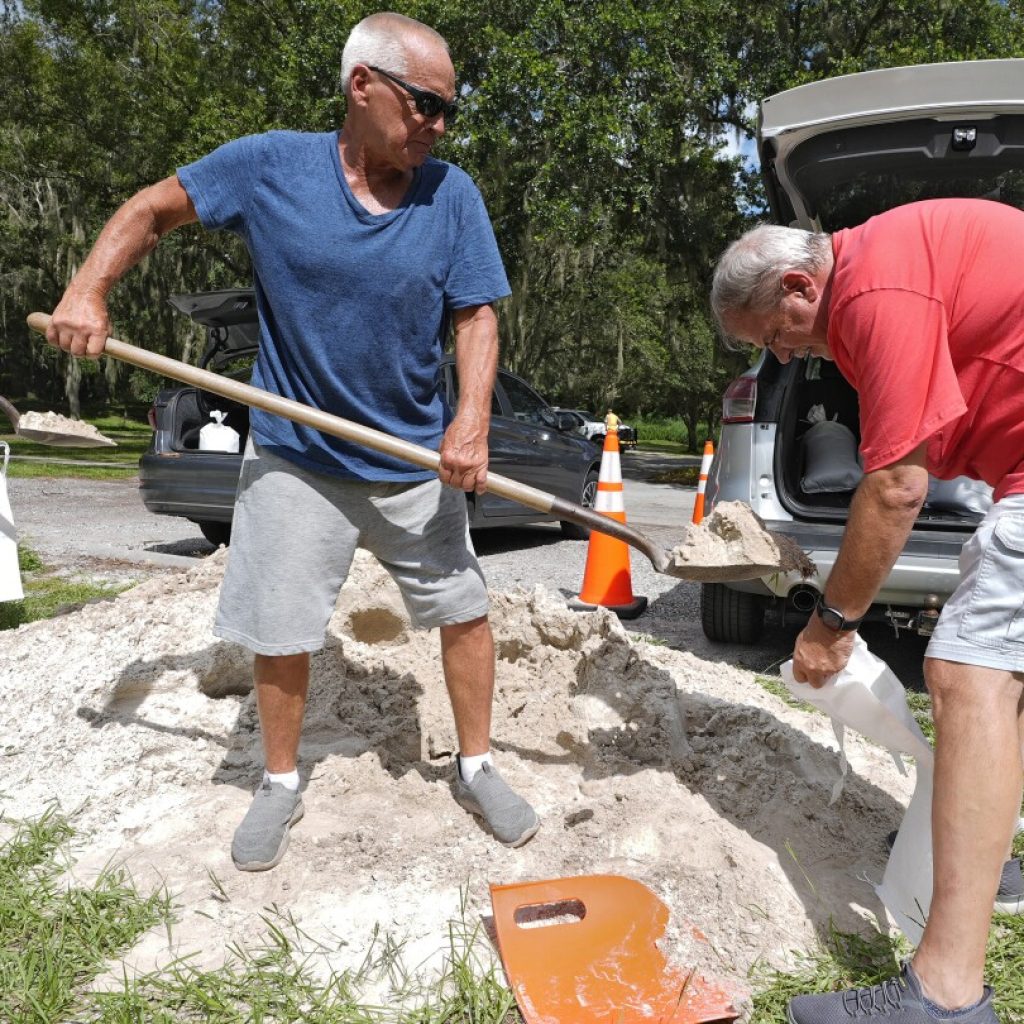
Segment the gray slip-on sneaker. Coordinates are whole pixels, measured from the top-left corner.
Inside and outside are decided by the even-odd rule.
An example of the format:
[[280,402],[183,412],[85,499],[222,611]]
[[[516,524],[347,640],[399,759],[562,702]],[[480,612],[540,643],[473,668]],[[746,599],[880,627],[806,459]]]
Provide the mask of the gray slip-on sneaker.
[[235,866],[242,871],[259,871],[271,869],[281,860],[288,846],[290,828],[302,818],[304,811],[301,795],[281,784],[265,780],[256,791],[249,809],[234,834],[231,851]]
[[885,1024],[988,1024],[1000,1024],[992,1005],[992,990],[985,985],[983,999],[973,1006],[952,1016],[938,1011],[923,995],[919,981],[908,960],[903,965],[900,975],[873,986],[825,994],[799,996],[790,1001],[788,1008],[789,1024],[849,1024],[853,1020],[877,1019]]
[[994,906],[996,912],[1008,914],[1024,914],[1024,876],[1019,858],[1012,858],[1004,864]]
[[467,810],[483,819],[495,837],[505,845],[515,848],[524,844],[538,831],[540,821],[534,810],[524,799],[513,792],[493,764],[485,763],[468,784],[463,781],[457,759],[453,791],[456,801]]

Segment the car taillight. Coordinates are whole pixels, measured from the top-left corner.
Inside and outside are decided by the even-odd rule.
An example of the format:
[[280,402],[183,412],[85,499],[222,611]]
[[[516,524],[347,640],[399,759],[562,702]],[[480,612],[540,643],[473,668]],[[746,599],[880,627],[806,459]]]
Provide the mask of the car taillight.
[[151,406],[148,410],[147,414],[147,418],[150,428],[155,432],[157,428],[156,412],[155,406]]
[[754,413],[757,395],[757,382],[755,377],[749,376],[742,376],[733,380],[726,389],[723,400],[722,424],[746,423],[753,422]]

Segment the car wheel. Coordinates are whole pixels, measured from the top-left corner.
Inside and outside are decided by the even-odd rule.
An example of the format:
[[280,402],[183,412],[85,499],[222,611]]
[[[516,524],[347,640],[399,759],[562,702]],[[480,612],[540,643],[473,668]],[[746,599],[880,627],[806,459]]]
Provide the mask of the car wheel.
[[197,524],[206,540],[215,546],[229,545],[231,534],[231,522],[226,523],[219,521],[198,521]]
[[[592,469],[587,474],[578,503],[585,507],[591,509],[595,506],[599,476],[597,471]],[[589,538],[590,530],[573,522],[561,521],[560,525],[563,537],[574,540],[585,540]]]
[[750,644],[758,640],[762,632],[765,616],[763,602],[755,595],[731,589],[722,584],[714,583],[704,583],[701,589],[701,615],[703,631],[708,639],[720,642]]

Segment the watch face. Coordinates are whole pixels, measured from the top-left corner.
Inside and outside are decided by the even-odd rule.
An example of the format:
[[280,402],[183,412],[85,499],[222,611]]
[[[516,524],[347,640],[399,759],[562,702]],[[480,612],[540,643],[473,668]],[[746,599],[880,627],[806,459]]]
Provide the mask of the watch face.
[[845,622],[843,615],[837,611],[829,607],[819,604],[818,613],[823,622],[828,628],[838,631],[842,629]]

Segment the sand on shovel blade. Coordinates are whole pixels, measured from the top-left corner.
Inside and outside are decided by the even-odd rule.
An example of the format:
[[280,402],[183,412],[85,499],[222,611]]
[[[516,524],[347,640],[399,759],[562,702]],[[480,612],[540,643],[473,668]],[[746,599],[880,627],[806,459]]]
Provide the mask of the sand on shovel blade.
[[688,527],[684,540],[671,551],[669,573],[695,581],[720,582],[757,578],[775,573],[798,572],[804,579],[815,574],[815,565],[790,538],[767,531],[761,519],[743,502],[722,502],[699,524]]
[[45,413],[31,412],[23,414],[18,418],[17,429],[18,436],[38,443],[62,447],[94,447],[117,446],[115,442],[101,433],[96,427],[83,421],[71,419],[51,411]]

